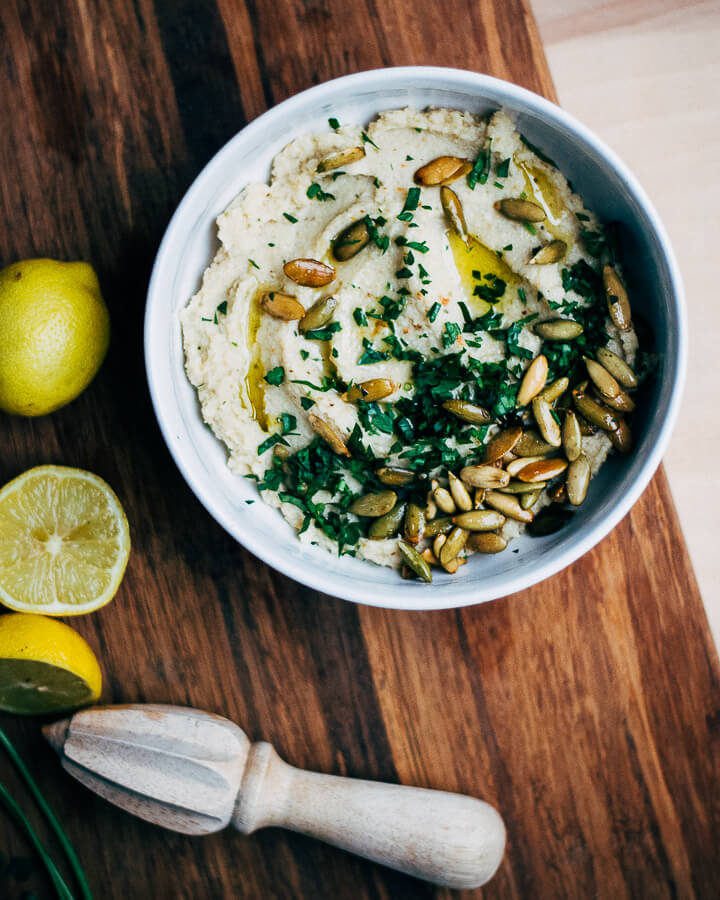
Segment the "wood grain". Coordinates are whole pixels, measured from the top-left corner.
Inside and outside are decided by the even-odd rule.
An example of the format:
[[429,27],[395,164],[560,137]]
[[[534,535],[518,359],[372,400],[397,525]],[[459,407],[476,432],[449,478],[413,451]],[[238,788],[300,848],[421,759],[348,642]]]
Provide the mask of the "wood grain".
[[[221,144],[265,107],[315,83],[355,70],[394,64],[443,64],[491,72],[553,97],[553,89],[533,21],[523,0],[447,4],[324,0],[221,0],[200,4],[187,0],[59,0],[55,4],[7,0],[0,4],[0,99],[7,118],[0,132],[0,208],[4,223],[0,265],[32,255],[90,259],[97,267],[114,322],[111,352],[96,382],[70,407],[40,421],[1,420],[0,481],[40,462],[88,467],[110,481],[128,510],[135,549],[117,600],[98,613],[72,622],[100,653],[105,675],[104,700],[185,703],[225,715],[242,725],[253,741],[265,737],[292,764],[321,771],[467,792],[495,803],[508,823],[508,852],[499,873],[481,894],[486,898],[569,897],[717,897],[720,891],[716,854],[720,841],[718,663],[663,473],[612,535],[570,569],[531,590],[481,607],[425,615],[360,608],[310,591],[269,570],[221,531],[190,493],[170,459],[152,415],[142,363],[142,315],[151,262],[170,215],[195,173]],[[37,722],[3,718],[2,724],[17,742],[81,852],[97,898],[445,898],[452,895],[300,837],[270,831],[244,838],[230,832],[192,840],[137,821],[77,788],[41,741]],[[0,896],[52,895],[37,872],[22,882],[0,867]],[[6,857],[30,852],[3,817],[0,846]],[[3,761],[2,780],[17,793],[19,786]]]

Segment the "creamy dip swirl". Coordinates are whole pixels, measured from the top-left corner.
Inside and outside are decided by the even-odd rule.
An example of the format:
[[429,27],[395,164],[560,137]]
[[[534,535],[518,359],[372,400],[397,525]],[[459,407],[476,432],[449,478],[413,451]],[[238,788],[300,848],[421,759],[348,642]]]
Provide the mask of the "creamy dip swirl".
[[[632,366],[638,344],[633,330],[620,331],[608,315],[600,272],[610,250],[601,224],[555,166],[520,136],[509,116],[498,111],[488,121],[450,109],[407,109],[385,111],[365,129],[344,125],[294,139],[273,161],[270,184],[249,184],[217,220],[221,248],[204,274],[201,288],[181,314],[188,377],[198,391],[203,417],[228,449],[228,466],[239,474],[257,477],[265,501],[278,506],[304,541],[361,556],[380,564],[399,565],[397,537],[375,540],[366,537],[370,520],[347,511],[353,497],[388,489],[373,476],[378,467],[390,464],[409,468],[417,475],[412,485],[398,490],[399,499],[424,503],[433,476],[446,485],[447,472],[482,461],[485,443],[502,427],[522,420],[515,398],[526,367],[542,351],[549,361],[548,381],[568,375],[573,385],[586,376],[581,357],[604,345]],[[440,198],[440,187],[415,184],[417,169],[444,155],[470,161],[474,168],[450,184],[464,213],[466,236],[454,232]],[[259,301],[268,291],[292,296],[307,310],[323,296],[337,300],[332,319],[324,327],[303,335],[298,322],[267,315]],[[334,267],[334,279],[323,287],[301,286],[284,273],[286,262],[310,258]],[[545,341],[533,331],[538,323],[560,317],[580,321],[585,331],[575,341]],[[337,261],[333,248],[345,228],[363,220],[372,239],[350,259]],[[456,419],[440,406],[451,396],[482,404],[493,423],[479,426]],[[498,212],[497,202],[510,198],[528,199],[541,208],[545,219],[535,223],[513,220]],[[390,379],[395,390],[377,402],[350,402],[347,389],[372,379]],[[605,430],[583,436],[583,450],[595,475],[613,446]],[[334,454],[312,428],[311,415],[327,421],[348,446],[349,456]],[[531,262],[534,253],[555,240],[564,243],[561,259],[543,266]],[[323,161],[354,147],[365,154],[341,167],[323,171]],[[507,541],[523,530],[524,523],[508,518],[499,532]],[[535,510],[550,501],[546,491]]]

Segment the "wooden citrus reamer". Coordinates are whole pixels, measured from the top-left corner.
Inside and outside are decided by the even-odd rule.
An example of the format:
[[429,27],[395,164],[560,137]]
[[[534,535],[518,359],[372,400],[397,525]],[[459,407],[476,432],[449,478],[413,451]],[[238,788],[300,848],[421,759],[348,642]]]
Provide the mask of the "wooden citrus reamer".
[[231,824],[246,835],[265,826],[281,827],[312,836],[405,873],[453,888],[476,888],[492,878],[501,861],[505,843],[505,828],[497,811],[485,802],[460,794],[332,776],[300,770],[283,762],[268,742],[251,743],[240,727],[223,717],[183,707],[139,704],[88,709],[43,729],[44,735],[59,754],[64,768],[84,785],[111,802],[148,821],[182,833],[200,835],[217,831]]

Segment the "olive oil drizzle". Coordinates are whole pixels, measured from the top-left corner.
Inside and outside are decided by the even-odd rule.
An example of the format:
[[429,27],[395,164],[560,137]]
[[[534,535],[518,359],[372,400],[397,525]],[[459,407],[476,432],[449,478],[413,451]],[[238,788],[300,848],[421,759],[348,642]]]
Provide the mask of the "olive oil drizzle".
[[265,375],[260,346],[257,337],[262,318],[259,300],[262,290],[253,297],[249,306],[247,336],[247,346],[250,356],[250,361],[244,381],[244,392],[241,390],[240,399],[244,406],[249,409],[253,418],[264,431],[268,432],[268,424],[265,406]]
[[499,312],[502,307],[502,300],[492,305],[474,293],[476,285],[489,283],[489,279],[477,279],[472,272],[480,272],[484,276],[492,276],[505,282],[508,287],[520,285],[522,280],[497,252],[470,235],[465,240],[455,232],[448,232],[447,236],[457,270],[474,315],[482,316],[492,308]]

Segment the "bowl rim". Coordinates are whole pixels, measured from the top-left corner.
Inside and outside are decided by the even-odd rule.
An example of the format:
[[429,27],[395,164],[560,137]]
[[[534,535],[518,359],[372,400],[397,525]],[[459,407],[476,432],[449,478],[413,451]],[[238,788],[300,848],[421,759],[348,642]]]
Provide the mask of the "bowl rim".
[[[201,504],[231,536],[270,567],[308,587],[363,605],[406,610],[433,610],[457,608],[487,602],[529,588],[568,567],[606,537],[629,512],[651,480],[661,462],[678,414],[687,370],[687,316],[684,290],[678,264],[664,226],[648,195],[624,162],[590,129],[554,103],[529,90],[493,76],[457,68],[425,66],[404,66],[366,70],[332,79],[302,91],[273,106],[237,132],[203,167],[183,196],[167,226],[156,255],[147,292],[144,328],[144,348],[147,380],[154,412],[165,442],[181,474]],[[394,82],[406,79],[453,80],[453,86],[479,93],[503,93],[508,99],[530,107],[543,118],[576,136],[607,162],[644,212],[666,264],[677,327],[674,337],[675,369],[664,417],[656,441],[627,493],[587,534],[524,573],[506,576],[503,591],[479,597],[477,584],[458,582],[457,587],[435,593],[430,584],[415,594],[374,591],[354,582],[350,576],[325,573],[321,565],[276,553],[249,531],[238,532],[237,523],[221,509],[212,494],[206,491],[185,457],[183,443],[175,438],[173,426],[153,374],[153,321],[154,299],[160,292],[163,265],[176,229],[210,173],[232,155],[236,144],[267,124],[282,118],[311,95],[321,102],[324,94],[333,96],[339,91],[378,77]]]

